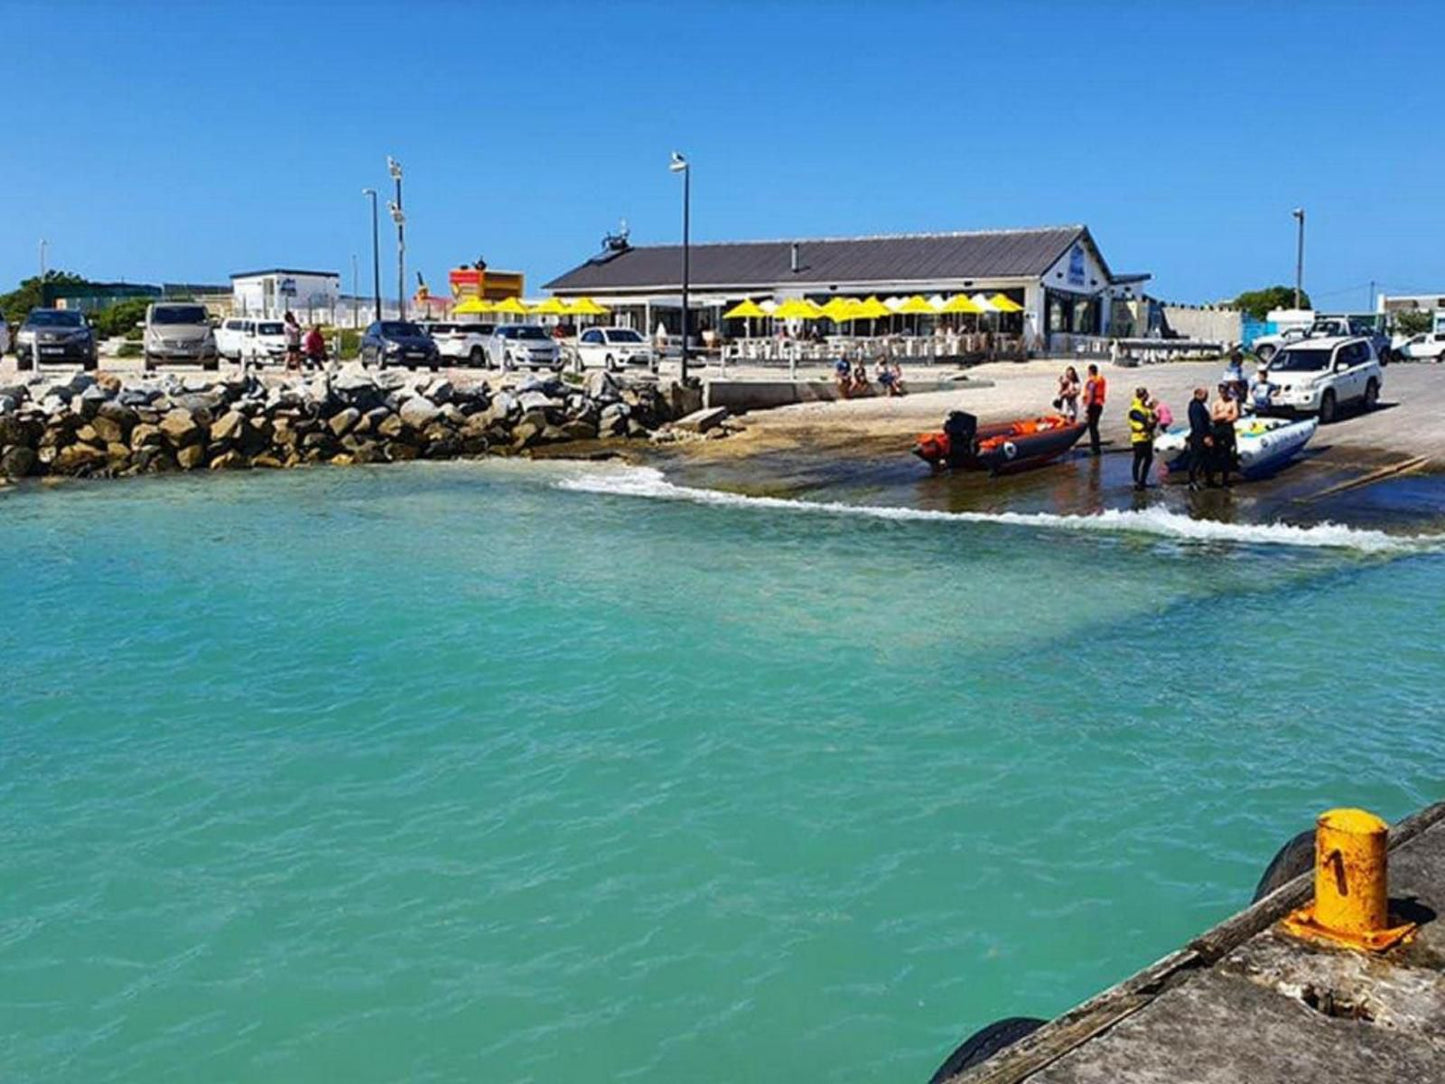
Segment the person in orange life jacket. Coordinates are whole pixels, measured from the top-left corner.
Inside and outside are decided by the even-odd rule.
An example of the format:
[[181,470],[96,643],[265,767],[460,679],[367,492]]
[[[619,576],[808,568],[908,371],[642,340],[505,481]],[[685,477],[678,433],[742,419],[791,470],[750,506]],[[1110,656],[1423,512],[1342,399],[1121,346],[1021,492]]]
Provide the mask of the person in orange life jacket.
[[1107,385],[1096,364],[1090,364],[1087,368],[1087,378],[1084,385],[1083,396],[1086,409],[1086,416],[1092,454],[1099,455],[1101,450],[1100,443],[1099,421],[1105,404]]
[[1135,490],[1146,489],[1148,475],[1153,459],[1153,443],[1157,419],[1146,388],[1138,387],[1127,416],[1133,453],[1132,475]]

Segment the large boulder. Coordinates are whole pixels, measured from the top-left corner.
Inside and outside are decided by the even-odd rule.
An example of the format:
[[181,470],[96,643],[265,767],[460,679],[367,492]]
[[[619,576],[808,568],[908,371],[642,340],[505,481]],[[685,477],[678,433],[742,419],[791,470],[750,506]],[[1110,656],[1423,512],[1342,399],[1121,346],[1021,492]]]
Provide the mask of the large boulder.
[[339,438],[347,435],[356,425],[362,416],[361,411],[354,407],[347,407],[331,417],[326,423],[335,436]]
[[142,423],[136,425],[130,432],[130,445],[133,449],[138,450],[144,447],[159,447],[164,443],[165,437],[159,426]]
[[4,449],[0,454],[0,475],[13,480],[26,477],[36,472],[38,465],[38,458],[35,451],[27,446],[15,445]]
[[77,443],[61,448],[50,465],[53,472],[68,475],[84,475],[108,465],[108,457],[104,451],[86,444]]
[[161,420],[159,427],[161,431],[173,447],[180,448],[198,441],[203,437],[202,427],[189,410],[178,407],[167,412]]
[[680,430],[701,434],[706,433],[720,425],[728,416],[728,409],[722,406],[697,410],[679,419],[673,423],[674,427]]
[[590,370],[584,381],[584,389],[587,396],[592,399],[599,402],[612,402],[621,399],[622,384],[615,375],[605,370]]
[[113,417],[98,414],[91,420],[90,425],[100,440],[107,444],[116,443],[123,443],[127,439],[128,431],[123,422]]
[[405,400],[397,414],[403,422],[412,429],[419,430],[425,429],[439,415],[439,408],[428,399],[422,396],[418,396]]
[[175,460],[179,467],[184,470],[195,470],[204,464],[206,457],[206,450],[200,443],[193,443],[180,448],[176,453]]
[[224,414],[213,423],[210,428],[210,437],[213,443],[226,444],[238,439],[247,423],[247,417],[239,411],[232,410]]

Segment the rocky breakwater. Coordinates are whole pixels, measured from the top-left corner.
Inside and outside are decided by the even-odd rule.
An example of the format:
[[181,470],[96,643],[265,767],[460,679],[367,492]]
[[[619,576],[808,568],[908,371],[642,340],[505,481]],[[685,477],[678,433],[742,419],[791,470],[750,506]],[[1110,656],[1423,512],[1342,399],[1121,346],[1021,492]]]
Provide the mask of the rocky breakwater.
[[167,377],[128,382],[111,373],[78,373],[60,382],[35,382],[0,388],[0,479],[51,476],[111,477],[203,469],[286,468],[309,464],[375,463],[527,452],[541,446],[602,439],[647,439],[693,408],[696,392],[678,387],[626,383],[607,373],[592,373],[581,387],[549,377],[495,392],[484,382],[469,383],[390,370],[373,371],[354,362],[324,374],[263,381],[254,375]]

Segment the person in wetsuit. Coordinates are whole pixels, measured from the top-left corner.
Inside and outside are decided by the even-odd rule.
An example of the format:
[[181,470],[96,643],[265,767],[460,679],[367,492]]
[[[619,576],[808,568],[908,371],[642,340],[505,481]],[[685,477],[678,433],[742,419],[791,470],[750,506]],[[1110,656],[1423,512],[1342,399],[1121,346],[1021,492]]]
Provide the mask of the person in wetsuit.
[[1213,488],[1215,475],[1213,459],[1212,419],[1208,403],[1207,388],[1197,386],[1188,407],[1189,434],[1188,438],[1189,456],[1189,471],[1188,480],[1190,489],[1197,491],[1201,474],[1205,477],[1207,485]]

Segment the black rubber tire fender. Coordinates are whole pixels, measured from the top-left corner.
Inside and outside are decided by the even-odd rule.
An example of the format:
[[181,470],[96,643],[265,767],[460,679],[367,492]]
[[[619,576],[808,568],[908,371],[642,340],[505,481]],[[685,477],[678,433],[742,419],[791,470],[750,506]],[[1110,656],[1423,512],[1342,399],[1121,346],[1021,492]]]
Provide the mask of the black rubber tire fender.
[[1011,1017],[996,1021],[979,1030],[969,1037],[952,1052],[930,1079],[929,1084],[939,1084],[982,1062],[1016,1042],[1026,1037],[1047,1022],[1043,1019],[1028,1017]]
[[1322,425],[1332,424],[1338,416],[1338,407],[1335,392],[1330,388],[1324,392],[1321,402],[1319,413],[1319,420]]
[[1363,406],[1364,410],[1369,411],[1374,410],[1378,403],[1379,387],[1378,381],[1371,377],[1367,382],[1363,402]]
[[1311,828],[1297,834],[1280,848],[1266,868],[1254,892],[1251,903],[1257,902],[1291,880],[1313,868],[1315,857],[1315,829]]

